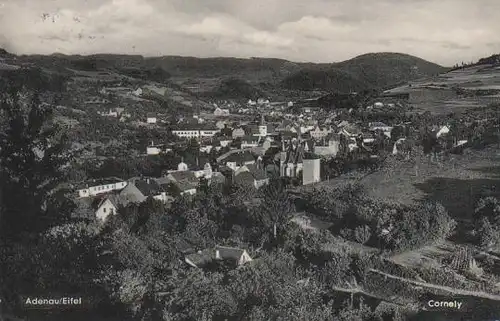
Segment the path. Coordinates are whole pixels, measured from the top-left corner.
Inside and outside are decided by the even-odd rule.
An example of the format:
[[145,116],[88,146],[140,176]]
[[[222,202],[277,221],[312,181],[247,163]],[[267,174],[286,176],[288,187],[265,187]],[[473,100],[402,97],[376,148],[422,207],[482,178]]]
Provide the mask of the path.
[[472,296],[480,298],[493,300],[500,301],[500,295],[491,294],[483,292],[477,291],[473,291],[458,289],[446,286],[439,285],[422,282],[401,277],[396,276],[383,272],[374,269],[370,269],[370,272],[376,273],[385,276],[385,277],[398,280],[415,285],[427,288],[435,289],[450,292],[451,294],[468,296]]

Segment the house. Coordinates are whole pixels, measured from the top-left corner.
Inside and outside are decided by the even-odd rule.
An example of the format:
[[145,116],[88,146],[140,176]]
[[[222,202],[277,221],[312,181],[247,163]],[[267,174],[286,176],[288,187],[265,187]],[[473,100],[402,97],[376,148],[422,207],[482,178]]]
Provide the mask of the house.
[[80,184],[77,188],[78,197],[82,198],[96,196],[102,194],[108,193],[113,191],[117,191],[121,190],[126,187],[127,184],[128,183],[118,178],[108,178],[102,179],[88,181]]
[[133,95],[139,97],[143,94],[143,92],[142,88],[138,88],[138,89],[132,92]]
[[362,132],[360,128],[353,124],[349,124],[347,125],[342,127],[339,133],[340,134],[342,134],[349,138],[358,136],[363,133]]
[[214,116],[225,116],[230,114],[229,110],[227,109],[222,109],[218,107],[214,110]]
[[312,138],[313,138],[317,140],[321,139],[327,136],[332,131],[326,128],[322,128],[319,126],[315,126],[312,130],[308,131]]
[[217,129],[218,128],[220,130],[221,130],[227,127],[227,125],[226,121],[220,120],[221,121],[217,121],[215,125]]
[[266,172],[260,165],[254,164],[248,164],[250,165],[245,165],[241,167],[236,171],[234,175],[235,183],[246,185],[251,185],[258,189],[263,186],[269,184],[269,179]]
[[253,147],[257,147],[259,144],[260,137],[258,136],[249,136],[249,135],[241,138],[241,149],[249,148]]
[[436,138],[440,138],[440,137],[449,133],[450,132],[450,128],[447,126],[443,126],[439,128],[436,133]]
[[232,247],[218,246],[211,249],[206,249],[193,254],[187,255],[185,258],[185,262],[189,265],[196,268],[203,268],[217,261],[224,261],[232,264],[236,267],[244,265],[248,262],[252,261],[252,259],[246,250]]
[[255,164],[255,159],[253,155],[249,152],[241,152],[239,153],[233,153],[229,155],[224,159],[222,161],[223,164],[230,168],[234,171],[238,170],[241,166],[253,164]]
[[371,122],[373,123],[369,123],[369,130],[373,132],[374,131],[382,131],[386,136],[390,138],[391,136],[391,132],[393,128],[392,126],[389,126],[381,122]]
[[97,198],[93,204],[93,209],[95,212],[95,216],[99,222],[105,222],[107,218],[111,215],[115,215],[117,212],[120,205],[120,202],[116,196],[117,195],[112,195],[98,199]]
[[177,171],[171,172],[167,175],[165,179],[160,179],[159,183],[163,186],[172,185],[179,190],[180,195],[188,194],[192,195],[196,194],[197,188],[199,184],[199,178],[197,178],[194,172],[185,170],[186,171]]
[[179,128],[172,130],[173,134],[179,136],[177,137],[185,138],[189,139],[194,138],[198,139],[208,137],[212,137],[220,131],[220,129],[216,128],[215,125],[211,125],[189,124],[185,124]]
[[157,145],[155,146],[153,141],[152,140],[150,147],[149,145],[146,149],[146,154],[149,155],[157,155],[161,153],[162,151],[162,146]]
[[244,137],[246,134],[243,128],[237,128],[232,131],[232,138],[234,139]]
[[157,122],[157,117],[156,115],[152,113],[148,113],[147,116],[147,123],[150,124],[156,124]]
[[129,185],[121,191],[119,195],[122,201],[129,203],[142,203],[149,197],[166,203],[167,202],[173,200],[173,198],[167,194],[164,188],[160,186],[156,180],[148,178],[145,179],[135,178],[130,180],[129,181]]

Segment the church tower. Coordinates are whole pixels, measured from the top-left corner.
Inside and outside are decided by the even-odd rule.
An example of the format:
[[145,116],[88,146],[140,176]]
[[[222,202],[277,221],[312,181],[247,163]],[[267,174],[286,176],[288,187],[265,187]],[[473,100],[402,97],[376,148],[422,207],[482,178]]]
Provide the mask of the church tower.
[[262,114],[261,117],[261,119],[258,130],[259,130],[259,136],[264,137],[268,136],[267,135],[267,126],[265,122],[264,114]]

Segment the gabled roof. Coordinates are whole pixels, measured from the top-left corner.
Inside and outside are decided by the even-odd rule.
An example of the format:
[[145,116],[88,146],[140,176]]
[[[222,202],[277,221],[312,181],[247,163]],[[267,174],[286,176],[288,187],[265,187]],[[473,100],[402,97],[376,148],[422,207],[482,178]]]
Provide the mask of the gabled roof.
[[230,155],[224,160],[227,164],[227,162],[232,162],[241,163],[246,162],[255,161],[255,159],[253,155],[249,152],[248,152],[244,151],[246,152],[235,153]]
[[218,252],[220,259],[225,260],[232,260],[239,261],[241,257],[246,251],[243,249],[238,248],[221,246],[217,246],[216,249]]
[[213,249],[205,249],[205,250],[185,256],[185,260],[188,264],[193,265],[196,267],[203,267],[203,266],[208,264],[214,260],[215,258],[215,250]]
[[243,171],[234,177],[234,182],[238,184],[247,185],[253,185],[255,180],[253,175],[249,172],[247,171]]
[[240,141],[245,142],[253,142],[251,143],[257,142],[259,141],[259,137],[257,136],[246,135],[240,139],[242,140]]
[[151,196],[155,196],[160,194],[164,191],[162,187],[155,180],[151,179],[147,180],[144,179],[140,180],[136,180],[134,183],[137,188],[143,195],[147,197]]
[[173,182],[173,184],[177,186],[180,190],[182,192],[188,191],[189,190],[196,189],[198,186],[198,181],[195,182],[191,181],[179,181],[177,182]]
[[250,173],[251,173],[255,180],[263,180],[268,178],[266,172],[261,168],[260,168],[255,164],[248,164],[250,165],[245,165]]
[[195,175],[192,171],[175,171],[168,174],[177,182],[185,181],[192,182],[198,181],[198,180]]

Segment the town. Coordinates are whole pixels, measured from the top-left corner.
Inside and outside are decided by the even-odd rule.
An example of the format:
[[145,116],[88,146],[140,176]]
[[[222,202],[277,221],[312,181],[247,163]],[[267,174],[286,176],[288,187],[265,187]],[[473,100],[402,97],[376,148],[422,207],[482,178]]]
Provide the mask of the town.
[[[121,56],[17,55],[0,50],[0,224],[0,317],[17,320],[99,320],[325,320],[360,321],[419,320],[430,318],[428,302],[452,302],[460,295],[478,318],[490,318],[500,312],[500,203],[498,165],[500,152],[499,55],[494,55],[469,64],[447,68],[404,54],[380,53],[363,55],[332,66],[330,79],[316,66],[264,59]],[[361,73],[364,82],[338,80],[338,73],[354,75],[363,63],[391,72]],[[80,305],[26,306],[26,297],[58,302],[63,298],[78,298]],[[286,68],[293,68],[271,84],[264,81]],[[391,78],[402,73],[405,81]]]

